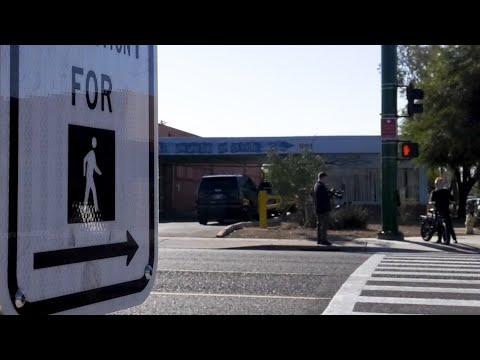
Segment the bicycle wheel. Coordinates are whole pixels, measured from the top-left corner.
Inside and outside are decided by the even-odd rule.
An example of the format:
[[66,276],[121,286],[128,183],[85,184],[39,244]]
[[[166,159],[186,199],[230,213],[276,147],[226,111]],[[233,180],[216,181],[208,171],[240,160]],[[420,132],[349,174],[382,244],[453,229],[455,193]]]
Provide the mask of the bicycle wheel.
[[432,226],[428,221],[423,221],[421,225],[421,236],[424,241],[430,241],[433,235]]

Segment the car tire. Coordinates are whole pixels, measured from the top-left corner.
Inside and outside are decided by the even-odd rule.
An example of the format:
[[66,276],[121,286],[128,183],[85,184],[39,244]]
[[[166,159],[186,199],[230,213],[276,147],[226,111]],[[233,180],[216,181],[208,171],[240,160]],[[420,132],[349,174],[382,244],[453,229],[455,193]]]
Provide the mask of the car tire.
[[199,224],[204,225],[206,225],[208,222],[208,220],[206,216],[204,215],[200,215],[199,214],[198,219]]

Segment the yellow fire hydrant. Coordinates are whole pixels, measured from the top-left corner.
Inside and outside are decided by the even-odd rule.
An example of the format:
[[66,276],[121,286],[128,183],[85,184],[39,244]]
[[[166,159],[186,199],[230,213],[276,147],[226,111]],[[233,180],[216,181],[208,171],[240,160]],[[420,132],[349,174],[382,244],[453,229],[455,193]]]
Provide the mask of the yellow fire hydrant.
[[472,234],[474,233],[473,229],[476,219],[473,213],[474,212],[469,212],[466,217],[465,223],[466,229],[466,234]]

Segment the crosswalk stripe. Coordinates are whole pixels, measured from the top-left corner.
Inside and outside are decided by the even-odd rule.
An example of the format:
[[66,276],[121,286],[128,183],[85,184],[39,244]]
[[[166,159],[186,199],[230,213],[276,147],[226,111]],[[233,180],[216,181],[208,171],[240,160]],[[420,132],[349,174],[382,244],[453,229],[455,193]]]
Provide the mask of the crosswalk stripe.
[[[480,269],[476,268],[451,268],[445,269],[441,268],[421,267],[408,267],[386,266],[382,266],[381,264],[377,267],[376,271],[385,269],[390,270],[432,270],[444,273],[452,272],[456,272],[469,271],[472,273],[479,273],[480,275]],[[444,271],[439,271],[442,270]]]
[[376,271],[372,274],[375,275],[381,274],[390,275],[412,275],[433,276],[446,276],[450,277],[454,276],[471,277],[480,277],[480,274],[464,273],[454,273],[456,274],[441,272],[426,272],[404,271]]
[[470,268],[475,269],[480,268],[480,265],[454,264],[445,264],[437,263],[433,264],[417,263],[387,263],[383,262],[379,264],[379,267],[390,266],[394,266],[398,268],[400,268],[408,266],[420,268],[422,267],[427,268],[437,268],[441,267],[448,268]]
[[414,298],[408,298],[386,297],[381,297],[359,296],[357,302],[362,303],[372,303],[395,304],[425,305],[459,306],[480,307],[480,300],[468,300],[446,299],[436,299]]
[[[423,254],[401,255],[376,254],[359,267],[347,280],[331,301],[324,314],[387,315],[401,315],[414,309],[422,313],[438,312],[436,313],[463,312],[476,313],[478,307],[480,313],[480,300],[475,299],[480,293],[480,257],[476,255],[441,255],[435,254],[427,255]],[[464,310],[452,310],[462,306]],[[406,306],[415,306],[407,309]],[[433,311],[431,306],[436,307]],[[385,313],[381,312],[390,309]],[[473,300],[463,300],[469,298]],[[394,310],[398,309],[399,313]]]
[[456,257],[449,256],[433,255],[429,256],[421,255],[423,256],[416,255],[418,256],[391,256],[386,257],[385,260],[448,260],[453,261],[457,260],[458,261],[480,261],[480,257],[478,256],[454,256]]
[[374,277],[369,279],[369,281],[398,282],[402,282],[425,283],[437,283],[442,284],[440,283],[453,284],[457,283],[460,284],[480,284],[480,280],[455,279],[443,279],[421,278],[412,278],[390,277]]
[[384,260],[383,259],[382,264],[386,263],[393,264],[441,264],[457,266],[464,265],[480,266],[480,261],[449,261],[427,260]]
[[412,314],[395,313],[386,313],[368,312],[355,312],[355,311],[350,314],[352,315],[410,315]]
[[423,252],[405,253],[391,253],[385,254],[389,257],[421,257],[430,256],[449,257],[463,257],[476,256],[480,256],[478,253],[467,253],[469,254],[463,253],[450,253],[434,251],[427,253]]
[[388,291],[393,291],[416,292],[428,292],[451,293],[461,293],[480,294],[480,289],[462,288],[448,288],[426,287],[399,286],[377,285],[366,285],[363,290]]
[[323,313],[323,315],[351,314],[359,296],[366,283],[370,278],[373,271],[378,265],[384,257],[386,255],[380,254],[375,254],[368,259],[359,267],[355,270],[337,292]]

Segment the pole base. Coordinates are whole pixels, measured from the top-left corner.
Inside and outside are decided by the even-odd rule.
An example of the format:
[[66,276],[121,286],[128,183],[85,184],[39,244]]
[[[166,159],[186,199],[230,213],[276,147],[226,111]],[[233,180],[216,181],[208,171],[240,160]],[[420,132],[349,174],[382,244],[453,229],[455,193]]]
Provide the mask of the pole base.
[[397,240],[401,241],[404,240],[404,236],[402,232],[397,232],[395,233],[387,231],[380,231],[377,233],[377,237],[378,239],[389,240]]

